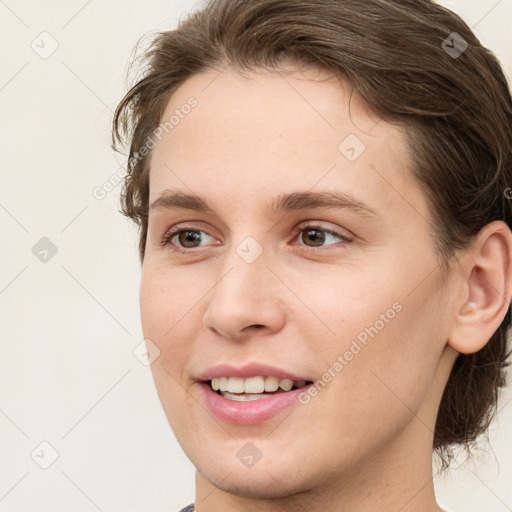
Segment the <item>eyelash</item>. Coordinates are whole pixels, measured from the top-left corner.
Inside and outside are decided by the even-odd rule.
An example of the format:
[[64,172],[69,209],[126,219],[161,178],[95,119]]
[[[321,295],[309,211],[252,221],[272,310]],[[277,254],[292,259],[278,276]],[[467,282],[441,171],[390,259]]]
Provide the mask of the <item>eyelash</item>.
[[[353,241],[351,237],[336,231],[324,229],[322,226],[315,224],[309,224],[305,226],[295,227],[293,231],[297,233],[297,236],[302,233],[307,231],[314,230],[321,231],[330,235],[332,235],[340,239],[345,243]],[[197,229],[191,226],[183,226],[178,229],[170,230],[165,233],[162,237],[160,243],[162,247],[174,245],[170,242],[175,236],[183,232],[195,232],[208,234],[206,231]],[[200,247],[190,248],[183,248],[179,246],[176,246],[171,250],[182,253],[189,253],[196,249]],[[313,252],[320,250],[326,250],[322,247],[309,247],[305,245],[298,244],[301,248],[305,248]],[[328,244],[332,246],[336,244]]]

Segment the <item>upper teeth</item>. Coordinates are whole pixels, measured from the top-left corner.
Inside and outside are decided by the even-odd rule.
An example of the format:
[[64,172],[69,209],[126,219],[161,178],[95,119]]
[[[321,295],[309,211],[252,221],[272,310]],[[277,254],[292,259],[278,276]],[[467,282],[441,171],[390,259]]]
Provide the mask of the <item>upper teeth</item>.
[[301,387],[305,385],[306,381],[293,381],[289,379],[280,379],[274,376],[257,376],[248,378],[230,377],[213,378],[211,381],[211,386],[214,390],[227,391],[233,393],[261,393],[265,391],[272,392],[280,388],[286,391],[290,391],[294,385],[297,387]]

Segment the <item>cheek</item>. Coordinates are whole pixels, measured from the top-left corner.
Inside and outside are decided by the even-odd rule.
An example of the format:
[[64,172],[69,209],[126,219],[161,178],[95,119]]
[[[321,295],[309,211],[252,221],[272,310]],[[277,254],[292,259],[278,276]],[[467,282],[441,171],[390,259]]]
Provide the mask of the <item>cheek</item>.
[[[150,263],[143,268],[140,290],[140,307],[142,327],[145,337],[154,338],[167,345],[169,341],[190,337],[191,332],[190,327],[199,327],[201,323],[197,324],[197,319],[193,314],[197,312],[201,298],[207,294],[208,290],[207,286],[201,283],[200,279],[194,282],[183,278],[183,272],[170,268],[166,269]],[[195,324],[190,321],[193,317]]]
[[[445,345],[442,319],[439,315],[438,297],[418,294],[416,298],[404,297],[399,301],[399,307],[390,314],[390,309],[374,310],[378,315],[371,318],[358,318],[366,322],[361,330],[356,322],[352,329],[352,336],[344,341],[344,348],[350,348],[345,354],[352,358],[343,369],[338,391],[341,396],[347,397],[348,407],[339,409],[341,417],[351,410],[352,423],[356,428],[367,429],[372,425],[379,425],[378,431],[388,428],[388,433],[401,428],[417,414],[431,388],[438,363]],[[357,355],[352,355],[351,351],[356,351]],[[392,304],[398,305],[398,300]]]
[[178,391],[179,384],[184,378],[183,374],[186,361],[190,358],[192,347],[190,340],[194,335],[193,330],[198,328],[201,324],[198,317],[194,316],[193,304],[197,302],[197,291],[188,291],[188,298],[186,289],[164,272],[160,271],[154,271],[149,267],[143,270],[140,289],[140,305],[141,321],[144,338],[150,340],[158,346],[160,353],[151,366],[156,385],[159,393],[165,388],[167,393],[174,393]]
[[420,408],[432,384],[437,366],[446,342],[446,320],[443,314],[445,302],[441,296],[442,283],[435,279],[418,288],[412,293],[409,283],[419,281],[402,275],[393,274],[391,267],[364,279],[348,276],[337,282],[326,283],[324,295],[314,291],[308,293],[308,304],[317,306],[315,310],[336,334],[322,337],[321,344],[311,328],[303,339],[308,341],[311,354],[315,350],[321,380],[332,382],[319,393],[331,407],[328,417],[336,417],[341,425],[347,425],[347,436],[353,436],[359,430],[361,437],[369,430],[376,429],[376,434],[384,436],[404,426]]
[[[184,374],[187,362],[191,357],[193,345],[190,341],[191,331],[191,316],[194,312],[191,305],[198,301],[186,296],[185,290],[168,275],[163,271],[154,272],[149,268],[145,268],[143,272],[140,289],[140,303],[141,321],[144,338],[149,339],[159,347],[160,354],[151,365],[151,371],[157,392],[170,426],[178,439],[182,438],[186,429],[190,427],[190,420],[184,421],[188,416],[186,412],[194,407],[190,396],[184,389],[183,384],[186,378]],[[200,319],[196,318],[192,320],[197,323]]]

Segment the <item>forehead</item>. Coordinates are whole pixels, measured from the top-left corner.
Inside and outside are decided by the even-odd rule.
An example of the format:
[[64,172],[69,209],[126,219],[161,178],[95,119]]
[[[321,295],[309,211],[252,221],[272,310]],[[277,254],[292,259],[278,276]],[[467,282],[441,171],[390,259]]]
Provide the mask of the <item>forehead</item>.
[[269,204],[268,197],[295,190],[322,189],[341,190],[352,195],[362,194],[370,201],[387,207],[410,208],[402,194],[412,195],[418,209],[426,206],[422,192],[410,176],[411,163],[406,148],[406,135],[403,128],[380,119],[350,86],[324,71],[310,69],[305,71],[285,70],[278,72],[245,72],[245,77],[230,69],[222,71],[214,70],[194,75],[171,96],[161,120],[164,130],[152,153],[150,179],[150,203],[165,190],[172,189],[213,197],[230,198],[239,197],[252,198],[251,204],[259,203],[257,198],[265,196],[261,204]]

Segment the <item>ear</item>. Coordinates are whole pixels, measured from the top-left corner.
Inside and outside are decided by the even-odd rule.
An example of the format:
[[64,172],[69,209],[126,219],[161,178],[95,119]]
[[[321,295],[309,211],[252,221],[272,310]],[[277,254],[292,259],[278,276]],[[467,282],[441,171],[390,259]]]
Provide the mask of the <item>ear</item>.
[[472,246],[459,261],[463,290],[461,297],[456,305],[456,316],[448,338],[448,345],[460,353],[468,354],[476,352],[484,347],[501,324],[508,310],[512,295],[512,233],[506,224],[501,221],[495,221],[482,228]]

